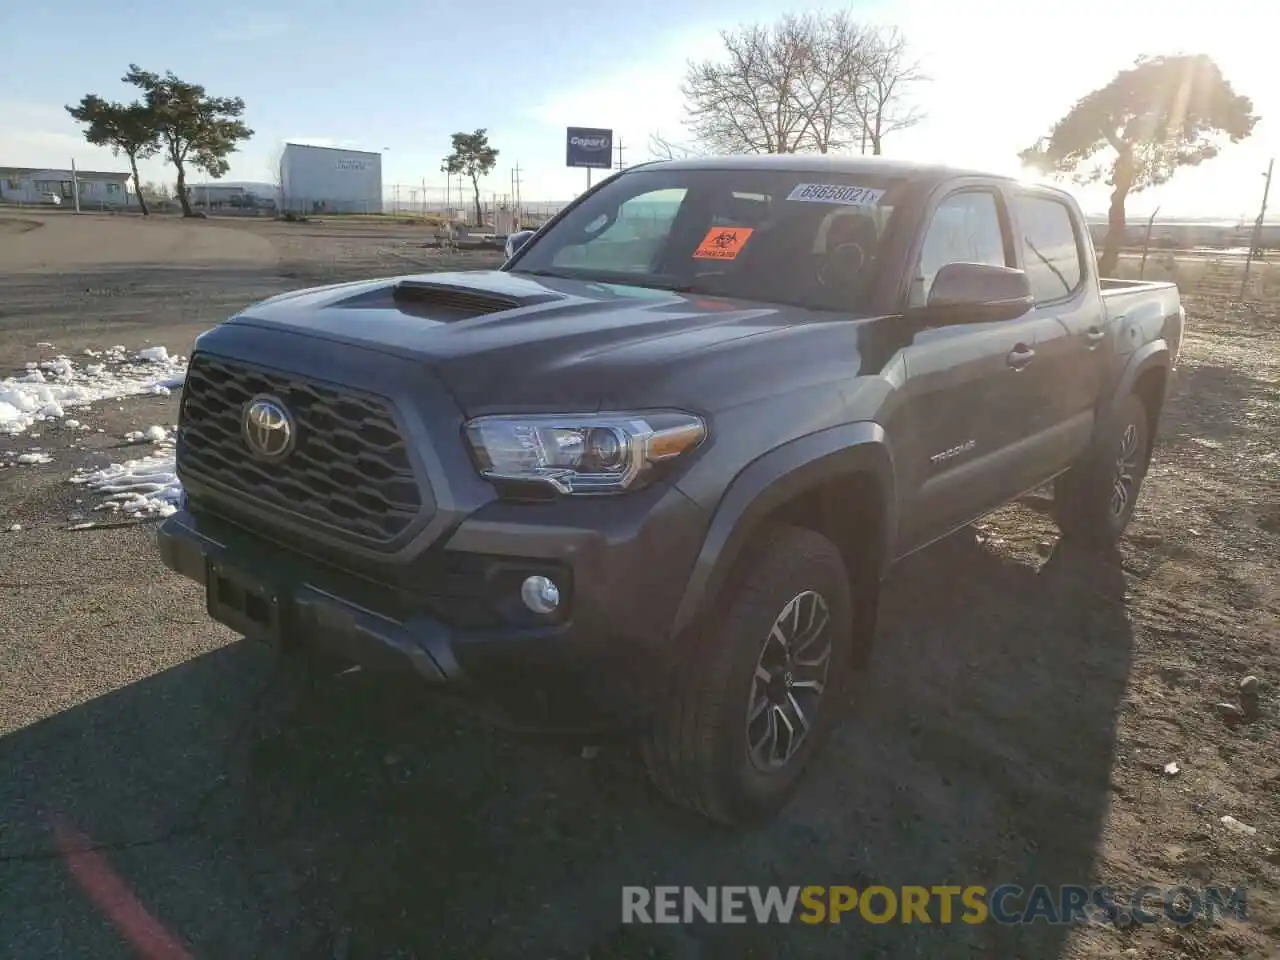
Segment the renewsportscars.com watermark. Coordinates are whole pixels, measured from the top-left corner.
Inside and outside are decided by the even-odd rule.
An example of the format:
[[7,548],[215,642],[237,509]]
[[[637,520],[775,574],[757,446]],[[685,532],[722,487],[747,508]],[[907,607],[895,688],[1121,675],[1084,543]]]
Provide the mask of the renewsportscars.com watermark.
[[841,922],[951,924],[1080,924],[1152,924],[1165,920],[1184,926],[1198,921],[1212,923],[1219,914],[1247,919],[1247,888],[1239,887],[1143,886],[1126,895],[1108,886],[982,886],[937,885],[891,887],[814,886],[626,887],[622,889],[622,922],[629,924],[753,923],[762,924],[836,924]]

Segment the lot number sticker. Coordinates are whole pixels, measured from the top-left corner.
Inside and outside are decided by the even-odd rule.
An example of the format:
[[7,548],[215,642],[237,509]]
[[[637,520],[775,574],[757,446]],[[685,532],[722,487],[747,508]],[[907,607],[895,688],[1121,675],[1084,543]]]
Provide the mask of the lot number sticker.
[[713,227],[706,235],[692,255],[694,259],[732,260],[736,258],[753,232],[753,228],[739,227]]
[[886,190],[846,185],[798,184],[786,199],[791,201],[829,203],[861,207],[876,207]]

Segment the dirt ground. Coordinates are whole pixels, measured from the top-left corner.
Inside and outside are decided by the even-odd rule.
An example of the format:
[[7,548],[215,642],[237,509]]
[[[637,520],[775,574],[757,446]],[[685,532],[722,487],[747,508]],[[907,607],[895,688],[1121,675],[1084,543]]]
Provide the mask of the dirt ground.
[[[76,416],[105,432],[73,446],[65,427],[45,427],[40,438],[0,438],[0,453],[40,442],[54,461],[0,471],[0,770],[0,957],[579,958],[704,957],[1271,958],[1280,952],[1280,304],[1231,309],[1222,298],[1193,295],[1184,355],[1136,520],[1117,551],[1103,557],[1066,548],[1036,497],[1004,510],[899,565],[888,582],[870,680],[794,803],[773,825],[740,834],[711,828],[661,802],[628,749],[606,746],[596,759],[496,732],[420,698],[351,681],[302,696],[275,671],[270,655],[207,621],[199,590],[159,566],[151,525],[71,531],[66,520],[84,491],[65,482],[75,467],[135,455],[118,437],[153,423],[173,423],[177,396],[106,403]],[[489,266],[491,258],[430,255],[407,228],[220,221],[146,224],[130,218],[27,217],[39,227],[0,225],[0,377],[53,353],[157,343],[187,355],[194,336],[252,300],[313,283],[455,266]],[[938,884],[1246,885],[1250,919],[1207,926],[877,925],[620,928],[622,885]],[[1242,704],[1239,683],[1258,677],[1256,708],[1240,719],[1217,704]],[[1221,825],[1227,814],[1257,830],[1240,836]]]

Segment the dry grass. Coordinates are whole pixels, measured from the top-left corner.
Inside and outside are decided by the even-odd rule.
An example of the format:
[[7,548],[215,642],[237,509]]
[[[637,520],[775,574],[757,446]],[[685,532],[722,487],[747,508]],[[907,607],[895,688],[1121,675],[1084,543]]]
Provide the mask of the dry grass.
[[1165,252],[1151,253],[1143,270],[1140,256],[1123,255],[1117,273],[1121,279],[1144,279],[1176,282],[1184,298],[1194,303],[1201,300],[1240,302],[1274,315],[1280,310],[1280,260],[1275,259],[1252,262],[1242,295],[1245,263],[1243,259],[1225,257],[1217,258]]

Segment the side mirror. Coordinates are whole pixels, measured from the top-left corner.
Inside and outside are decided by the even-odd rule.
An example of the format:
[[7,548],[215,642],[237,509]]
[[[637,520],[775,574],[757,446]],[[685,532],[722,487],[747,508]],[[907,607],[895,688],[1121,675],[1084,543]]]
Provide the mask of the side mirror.
[[524,246],[535,233],[533,230],[525,230],[514,233],[508,236],[505,243],[505,255],[508,260]]
[[1027,313],[1034,308],[1034,298],[1025,272],[1014,268],[967,262],[957,262],[944,265],[935,276],[926,306],[920,312],[925,323],[940,325],[998,322],[1014,319]]

